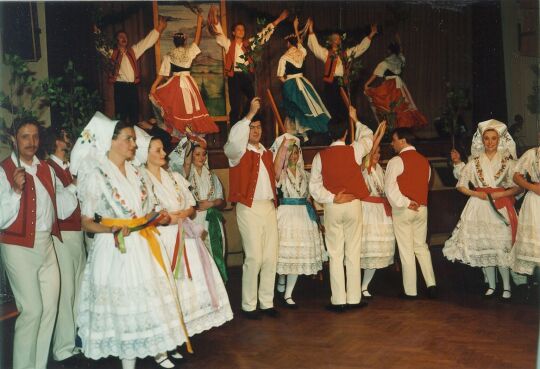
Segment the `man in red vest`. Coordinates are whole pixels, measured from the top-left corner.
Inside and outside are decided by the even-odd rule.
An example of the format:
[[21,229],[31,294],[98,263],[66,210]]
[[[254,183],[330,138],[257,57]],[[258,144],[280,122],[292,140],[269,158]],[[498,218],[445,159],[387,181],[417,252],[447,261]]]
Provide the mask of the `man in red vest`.
[[429,249],[426,242],[427,234],[427,209],[429,185],[431,170],[429,161],[412,146],[414,136],[408,127],[395,128],[391,135],[392,139],[391,144],[397,155],[388,162],[385,175],[385,192],[392,207],[393,225],[402,265],[404,293],[403,297],[407,299],[413,299],[417,296],[416,258],[419,264],[428,289],[428,295],[431,299],[436,297],[436,283]]
[[[324,220],[326,244],[329,256],[330,280],[332,295],[330,304],[326,309],[336,312],[343,312],[348,307],[362,307],[366,305],[361,300],[361,288],[360,257],[362,226],[362,212],[361,199],[369,196],[369,192],[364,181],[360,167],[363,157],[369,153],[373,144],[373,131],[358,121],[355,108],[350,107],[350,116],[356,123],[356,139],[351,145],[345,145],[345,140],[347,136],[347,124],[343,121],[332,118],[328,126],[330,135],[333,141],[331,145],[315,155],[312,164],[309,188],[312,198],[324,206]],[[344,264],[346,269],[346,279],[345,274]]]
[[324,83],[324,90],[325,104],[329,109],[331,116],[339,120],[343,120],[347,119],[348,114],[346,106],[341,97],[339,88],[343,85],[343,81],[339,81],[344,78],[345,74],[344,64],[347,62],[346,58],[356,58],[361,56],[370,47],[371,41],[377,33],[377,25],[372,25],[370,34],[366,37],[357,45],[351,48],[342,49],[342,36],[336,32],[332,33],[329,37],[329,48],[322,47],[318,42],[317,38],[313,30],[313,22],[311,22],[309,27],[308,46],[317,58],[325,63],[323,79]]
[[[229,122],[233,124],[239,121],[242,107],[242,96],[246,97],[247,101],[251,101],[255,95],[253,84],[253,75],[254,71],[252,59],[244,55],[254,47],[254,41],[258,38],[260,46],[268,41],[273,33],[276,26],[288,17],[288,11],[284,9],[276,20],[269,24],[254,37],[247,39],[245,37],[245,25],[240,22],[234,24],[231,28],[233,38],[229,39],[224,33],[221,25],[217,19],[217,7],[211,7],[209,15],[209,25],[216,36],[216,42],[224,49],[225,53],[224,68],[227,79],[230,105]],[[248,74],[238,65],[244,65],[249,72]]]
[[[33,121],[20,121],[15,123],[14,136],[17,151],[0,163],[0,186],[3,190],[1,195],[13,204],[13,209],[8,210],[14,215],[3,225],[3,229],[0,233],[0,250],[19,313],[15,326],[13,364],[13,369],[45,369],[47,365],[49,350],[56,317],[59,294],[59,271],[53,243],[52,234],[61,239],[58,218],[65,219],[72,214],[78,203],[73,188],[65,189],[48,164],[35,156],[39,145],[39,125]],[[20,180],[20,175],[24,175],[24,182]]]
[[[141,75],[138,59],[144,54],[144,52],[155,44],[167,26],[167,22],[164,18],[160,17],[157,27],[148,33],[146,37],[135,44],[130,46],[128,42],[128,36],[126,32],[122,30],[115,33],[116,44],[116,48],[112,49],[107,49],[103,47],[98,47],[98,51],[111,61],[112,65],[112,70],[109,76],[109,82],[114,84],[114,93],[115,115],[118,119],[123,120],[132,124],[136,124],[139,120],[139,102],[137,86],[140,81]],[[99,35],[100,31],[95,26],[94,33]]]
[[[66,220],[59,220],[61,239],[53,236],[53,240],[59,266],[61,284],[58,311],[53,341],[53,359],[67,363],[76,358],[77,349],[75,344],[76,332],[76,321],[75,298],[78,294],[78,290],[86,260],[86,255],[84,246],[83,233],[81,229],[81,215],[79,205]],[[46,139],[45,149],[49,157],[47,161],[54,171],[56,176],[65,188],[70,187],[74,189],[77,184],[69,170],[68,154],[71,148],[71,142],[65,130],[49,129]]]
[[245,118],[232,127],[227,142],[224,147],[225,154],[228,158],[230,167],[229,183],[230,187],[229,200],[236,204],[237,221],[245,254],[242,281],[242,311],[247,318],[258,319],[259,315],[256,310],[258,301],[262,312],[275,318],[278,314],[273,305],[274,287],[277,263],[278,236],[276,212],[277,201],[273,154],[260,143],[262,132],[261,121],[255,116],[260,107],[259,98],[254,98],[251,103],[249,111]]

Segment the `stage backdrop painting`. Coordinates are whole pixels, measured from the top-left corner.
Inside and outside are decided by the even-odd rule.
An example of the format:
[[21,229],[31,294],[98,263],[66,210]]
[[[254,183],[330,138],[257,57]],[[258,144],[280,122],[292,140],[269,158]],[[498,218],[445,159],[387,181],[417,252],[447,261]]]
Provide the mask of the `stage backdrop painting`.
[[[174,48],[173,39],[173,33],[180,32],[186,34],[189,43],[193,41],[195,35],[197,16],[195,12],[201,8],[204,19],[200,46],[201,52],[192,64],[191,74],[198,84],[201,94],[211,116],[217,121],[227,121],[227,97],[226,93],[222,49],[216,42],[214,37],[209,34],[206,25],[206,17],[211,5],[215,5],[221,8],[222,18],[225,17],[224,2],[215,1],[213,2],[198,2],[190,7],[184,3],[158,2],[154,3],[154,19],[157,23],[158,15],[168,18],[168,24],[167,28],[156,45],[156,67],[158,72],[161,64],[161,56],[166,54]],[[226,23],[222,19],[222,25]]]

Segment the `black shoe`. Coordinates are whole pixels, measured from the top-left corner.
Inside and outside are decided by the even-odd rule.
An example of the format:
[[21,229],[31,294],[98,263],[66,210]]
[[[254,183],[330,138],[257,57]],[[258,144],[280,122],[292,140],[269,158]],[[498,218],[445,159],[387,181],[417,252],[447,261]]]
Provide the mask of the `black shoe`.
[[429,299],[437,299],[438,297],[438,291],[436,286],[431,286],[427,288],[427,295]]
[[89,363],[84,359],[86,358],[84,356],[81,352],[63,360],[57,362],[61,367],[66,368],[79,368],[85,367],[84,362],[86,361],[86,366],[87,368]]
[[260,309],[261,313],[273,318],[277,318],[279,316],[279,312],[273,307],[272,308],[262,309]]
[[365,301],[361,301],[361,302],[354,304],[347,304],[347,309],[358,309],[363,308],[368,306],[368,303]]
[[372,298],[372,296],[367,289],[362,291],[362,298],[368,300]]
[[[495,289],[490,287],[486,290],[486,291],[484,295],[483,296],[484,299],[490,299],[494,297],[495,295]],[[492,293],[491,294],[487,294],[491,289]]]
[[346,310],[346,305],[344,304],[333,304],[329,303],[331,304],[326,305],[325,309],[332,312],[337,313],[344,313]]
[[412,296],[414,295],[408,295],[403,292],[402,292],[399,297],[402,299],[407,300],[417,300],[418,297],[416,295]]
[[[503,295],[501,297],[502,301],[505,302],[510,302],[512,298],[512,294],[510,290],[503,290]],[[507,292],[511,295],[507,297],[504,297],[504,293]]]
[[261,318],[260,314],[257,310],[249,311],[242,310],[242,315],[246,318],[252,320],[260,320]]
[[287,297],[282,300],[282,305],[287,308],[290,309],[298,309],[298,305],[296,304],[292,298],[293,297]]

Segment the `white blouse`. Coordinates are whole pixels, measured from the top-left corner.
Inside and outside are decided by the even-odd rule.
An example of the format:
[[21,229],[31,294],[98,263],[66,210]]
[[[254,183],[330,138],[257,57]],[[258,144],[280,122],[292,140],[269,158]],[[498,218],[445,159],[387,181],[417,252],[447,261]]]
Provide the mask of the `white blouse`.
[[171,64],[173,64],[183,68],[190,68],[194,59],[202,52],[196,43],[192,43],[187,47],[178,47],[174,49],[163,57],[162,63],[160,68],[159,75],[164,76],[170,76],[171,72]]

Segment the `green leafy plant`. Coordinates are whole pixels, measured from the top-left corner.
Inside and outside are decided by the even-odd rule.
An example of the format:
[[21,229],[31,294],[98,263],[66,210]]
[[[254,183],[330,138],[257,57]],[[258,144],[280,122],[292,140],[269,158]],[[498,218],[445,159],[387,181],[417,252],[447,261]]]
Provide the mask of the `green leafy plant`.
[[446,99],[445,104],[442,108],[442,114],[435,122],[435,126],[440,136],[446,136],[450,135],[453,139],[458,129],[458,119],[463,116],[464,112],[471,109],[472,103],[471,105],[470,93],[467,88],[453,86],[450,82],[446,82]]
[[[339,86],[344,88],[350,100],[350,96],[354,86],[359,82],[360,74],[363,67],[361,59],[357,57],[355,52],[353,52],[348,56],[343,46],[347,40],[347,33],[344,33],[340,36],[342,41],[336,50],[335,53],[330,56],[333,59],[340,57],[343,64],[344,72],[343,76],[336,76],[337,81]],[[329,39],[325,43],[327,50],[331,47]]]
[[[249,73],[251,68],[256,68],[257,64],[261,61],[263,48],[265,42],[264,41],[272,30],[267,28],[262,34],[259,30],[250,43],[250,47],[247,52],[240,56],[246,63],[249,59],[251,65],[247,65],[243,63],[236,63],[236,67],[245,73]],[[261,30],[266,26],[267,22],[265,18],[256,18],[257,29]]]
[[72,61],[68,61],[64,69],[64,73],[61,77],[51,78],[44,82],[41,91],[43,97],[47,102],[57,113],[60,118],[56,125],[65,130],[74,138],[78,137],[85,126],[101,104],[101,99],[98,91],[91,91],[84,86],[84,77],[76,70]]
[[9,69],[10,74],[10,78],[8,82],[9,93],[0,90],[0,106],[7,113],[8,119],[0,118],[0,141],[9,142],[10,131],[13,121],[20,119],[25,119],[39,121],[39,116],[42,110],[46,107],[47,103],[43,97],[42,93],[43,89],[43,82],[35,78],[35,73],[28,68],[28,63],[19,56],[15,55],[5,54],[3,62],[4,66]]

